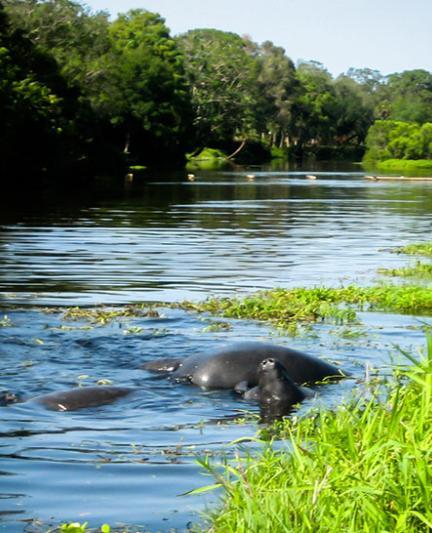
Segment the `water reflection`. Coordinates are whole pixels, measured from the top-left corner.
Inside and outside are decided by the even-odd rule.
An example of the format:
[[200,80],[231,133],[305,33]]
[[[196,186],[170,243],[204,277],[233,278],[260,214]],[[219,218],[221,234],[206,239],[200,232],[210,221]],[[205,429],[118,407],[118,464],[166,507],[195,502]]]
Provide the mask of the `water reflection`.
[[[144,373],[139,364],[158,357],[184,357],[231,341],[256,340],[279,343],[337,361],[359,378],[367,366],[389,370],[397,344],[414,354],[423,343],[423,324],[415,318],[363,312],[358,336],[346,339],[335,325],[317,324],[314,336],[291,339],[252,321],[230,321],[232,329],[212,332],[213,319],[162,308],[160,316],[125,317],[100,327],[78,322],[65,322],[60,312],[44,312],[33,305],[59,305],[127,303],[139,300],[166,301],[247,292],[259,288],[340,283],[346,280],[369,283],[379,266],[400,266],[407,259],[389,252],[392,246],[428,239],[431,233],[432,183],[369,183],[356,172],[320,172],[316,169],[317,180],[305,180],[305,172],[264,172],[254,168],[255,180],[247,181],[244,172],[207,173],[188,183],[185,173],[139,180],[100,197],[90,194],[60,204],[49,200],[28,205],[4,206],[0,213],[0,290],[3,296],[2,313],[10,318],[0,330],[0,389],[9,389],[26,398],[82,384],[93,385],[101,378],[117,385],[139,387],[140,393],[111,405],[68,413],[48,412],[30,402],[0,408],[0,531],[46,531],[48,523],[77,520],[97,526],[105,522],[135,524],[135,530],[169,531],[172,527],[182,531],[216,495],[187,498],[178,495],[211,482],[194,462],[198,456],[233,456],[238,449],[229,443],[237,438],[254,436],[256,423],[238,424],[235,420],[245,412],[258,414],[258,406],[239,399],[228,391],[204,391]],[[303,403],[300,414],[317,405],[334,406],[352,395],[354,379],[320,388],[318,396]],[[28,304],[21,309],[13,308],[12,303]]]
[[204,298],[212,294],[227,294],[277,286],[308,285],[322,283],[333,284],[346,277],[355,278],[361,283],[370,281],[376,267],[400,265],[401,259],[389,253],[380,254],[379,263],[373,259],[379,249],[422,239],[431,232],[432,184],[371,182],[363,179],[361,173],[315,173],[319,179],[312,181],[305,179],[306,172],[256,172],[254,182],[247,181],[243,172],[205,173],[189,183],[184,176],[135,182],[116,197],[103,200],[90,200],[79,206],[52,206],[26,213],[0,215],[0,292],[11,302],[51,304],[63,302],[70,304],[121,303],[144,300],[171,301],[186,298]]

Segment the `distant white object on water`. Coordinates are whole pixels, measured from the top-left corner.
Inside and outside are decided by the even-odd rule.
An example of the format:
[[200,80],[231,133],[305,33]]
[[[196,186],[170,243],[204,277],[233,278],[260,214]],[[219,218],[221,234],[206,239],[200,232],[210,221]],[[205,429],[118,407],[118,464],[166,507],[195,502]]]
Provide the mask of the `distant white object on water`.
[[254,180],[256,176],[253,174],[247,174],[246,177],[249,180]]
[[306,178],[312,180],[316,180],[317,178],[317,176],[313,175],[306,175]]
[[188,173],[187,178],[189,181],[194,181],[196,177],[194,174],[189,174]]

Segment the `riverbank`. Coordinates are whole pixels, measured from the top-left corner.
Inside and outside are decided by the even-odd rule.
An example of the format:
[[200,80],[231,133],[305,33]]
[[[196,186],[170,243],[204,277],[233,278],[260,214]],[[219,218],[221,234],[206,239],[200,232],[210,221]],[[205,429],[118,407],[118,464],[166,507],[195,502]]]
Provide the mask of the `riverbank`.
[[[234,531],[238,532],[285,531],[420,531],[432,527],[432,513],[429,506],[431,491],[432,473],[430,469],[432,433],[432,338],[429,330],[426,353],[419,359],[416,355],[403,352],[410,367],[394,369],[391,378],[371,378],[367,375],[360,383],[354,399],[334,410],[320,409],[306,417],[291,417],[276,424],[270,431],[261,429],[260,436],[287,440],[287,450],[274,449],[271,442],[265,451],[257,457],[249,456],[226,468],[221,476],[209,463],[205,465],[225,492],[224,504],[211,515],[211,532]],[[317,289],[267,292],[265,297],[233,302],[226,299],[220,307],[225,315],[249,315],[281,324],[287,321],[310,321],[334,319],[352,320],[356,318],[345,309],[339,314],[341,304],[413,313],[420,312],[431,314],[432,289],[409,286],[382,286],[374,288]],[[408,267],[393,271],[385,269],[381,273],[394,276],[416,276],[432,280],[430,266],[417,264],[417,269]],[[394,252],[431,256],[431,242],[397,248]],[[218,305],[213,301],[207,309],[212,310]]]
[[288,452],[273,449],[271,445],[258,457],[249,457],[229,466],[222,475],[214,473],[219,486],[224,488],[226,495],[223,505],[212,517],[211,532],[332,531],[385,531],[404,532],[424,531],[432,527],[432,513],[430,506],[432,475],[430,468],[432,457],[432,339],[428,338],[427,354],[418,362],[410,355],[406,354],[413,364],[409,369],[395,371],[392,380],[384,384],[380,381],[360,384],[357,397],[351,404],[341,406],[335,411],[326,410],[315,412],[312,417],[286,419],[277,427],[277,437],[289,439]]
[[389,171],[413,171],[432,170],[432,159],[420,159],[416,160],[406,159],[386,159],[388,160],[380,161],[376,162],[375,165],[378,170]]
[[[356,312],[357,323],[322,321],[307,323],[295,337],[262,321],[213,317],[168,307],[147,314],[125,312],[109,322],[110,309],[129,304],[167,302],[252,294],[259,289],[313,287],[369,286],[377,280],[377,267],[398,268],[412,259],[393,252],[395,243],[408,244],[430,235],[431,188],[427,185],[407,184],[370,183],[358,169],[336,165],[292,170],[250,169],[256,176],[254,180],[245,179],[245,171],[196,173],[196,181],[187,180],[184,170],[175,175],[149,173],[150,180],[134,180],[117,193],[83,197],[81,202],[20,205],[2,212],[2,315],[7,315],[0,330],[4,387],[28,398],[80,385],[94,386],[103,379],[125,387],[144,386],[139,395],[113,405],[70,413],[27,410],[24,423],[24,405],[1,408],[3,441],[9,452],[1,458],[1,470],[11,473],[3,479],[3,519],[9,530],[21,530],[33,519],[43,531],[70,520],[87,521],[90,529],[109,522],[112,529],[130,528],[138,531],[185,530],[188,523],[200,523],[203,510],[216,508],[220,492],[178,497],[210,482],[195,459],[208,456],[212,462],[231,461],[246,447],[257,454],[261,445],[253,443],[258,427],[254,419],[241,425],[232,421],[245,411],[257,413],[258,407],[222,391],[205,391],[144,374],[137,366],[151,358],[188,356],[246,340],[284,345],[336,362],[354,375],[362,376],[369,365],[386,373],[396,344],[414,355],[424,343],[424,320],[407,315],[373,311]],[[319,405],[330,408],[353,398],[354,379],[319,388],[318,398],[303,402],[299,415]],[[63,311],[79,305],[89,319],[79,320],[76,311],[63,320]],[[252,438],[250,444],[231,444],[241,438]],[[304,179],[308,175],[317,175],[317,180]]]

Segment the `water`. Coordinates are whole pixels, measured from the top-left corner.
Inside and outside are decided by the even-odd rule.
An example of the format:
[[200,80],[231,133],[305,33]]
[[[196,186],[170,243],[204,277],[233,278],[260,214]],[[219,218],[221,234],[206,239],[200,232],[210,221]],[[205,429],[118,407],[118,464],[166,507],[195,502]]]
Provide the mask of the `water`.
[[[376,268],[404,265],[410,259],[390,252],[392,247],[431,239],[432,183],[369,182],[357,171],[314,172],[318,180],[306,180],[306,172],[255,172],[255,180],[246,180],[246,172],[199,173],[195,182],[187,182],[184,175],[153,175],[145,181],[136,180],[109,194],[89,194],[61,203],[47,199],[16,207],[3,206],[0,216],[0,290],[2,298],[0,337],[0,386],[28,397],[81,384],[90,385],[103,378],[116,384],[139,387],[136,393],[113,404],[66,413],[47,412],[31,402],[0,408],[0,531],[45,531],[49,524],[77,520],[97,526],[107,521],[113,526],[125,523],[135,531],[185,531],[189,523],[201,521],[199,513],[217,502],[218,494],[187,496],[188,491],[213,482],[196,463],[197,458],[211,454],[216,462],[223,454],[232,457],[239,447],[229,442],[256,434],[256,423],[239,424],[234,421],[245,411],[257,413],[257,406],[240,400],[228,391],[204,391],[152,376],[139,368],[143,362],[160,356],[180,357],[221,346],[230,341],[257,339],[280,343],[335,360],[360,377],[366,366],[389,368],[398,345],[415,352],[425,343],[422,325],[418,318],[380,313],[362,313],[357,338],[345,338],[335,325],[316,325],[314,337],[286,338],[268,327],[251,321],[230,321],[231,329],[218,331],[210,327],[221,320],[161,307],[158,315],[116,320],[103,326],[89,327],[88,321],[67,322],[58,306],[166,302],[247,293],[260,288],[325,285],[337,286],[351,281],[365,285],[377,280]],[[304,402],[301,413],[317,404],[336,405],[351,394],[353,381],[321,388],[316,398]]]

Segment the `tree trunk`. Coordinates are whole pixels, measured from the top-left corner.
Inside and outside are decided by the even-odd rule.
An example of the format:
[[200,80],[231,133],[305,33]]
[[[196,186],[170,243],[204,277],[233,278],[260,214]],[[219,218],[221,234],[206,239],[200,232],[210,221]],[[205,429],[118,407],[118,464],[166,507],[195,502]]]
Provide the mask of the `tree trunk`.
[[126,133],[125,143],[123,153],[125,154],[129,154],[130,142],[130,133],[129,129]]
[[229,160],[235,157],[244,147],[246,143],[246,139],[244,139],[241,143],[239,147],[231,154],[227,157],[227,160]]

